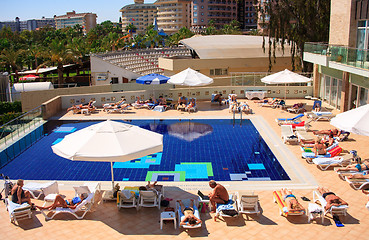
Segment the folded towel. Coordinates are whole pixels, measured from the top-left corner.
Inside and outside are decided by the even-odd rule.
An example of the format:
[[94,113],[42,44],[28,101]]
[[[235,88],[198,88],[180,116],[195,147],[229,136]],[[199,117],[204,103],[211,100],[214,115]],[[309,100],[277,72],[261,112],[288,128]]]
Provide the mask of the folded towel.
[[320,158],[316,158],[311,161],[315,162],[313,163],[317,165],[322,165],[327,164],[325,165],[332,164],[341,163],[343,161],[343,157],[335,157],[331,158],[319,157]]
[[128,199],[131,198],[132,194],[130,190],[122,190],[121,192],[125,197],[126,198]]

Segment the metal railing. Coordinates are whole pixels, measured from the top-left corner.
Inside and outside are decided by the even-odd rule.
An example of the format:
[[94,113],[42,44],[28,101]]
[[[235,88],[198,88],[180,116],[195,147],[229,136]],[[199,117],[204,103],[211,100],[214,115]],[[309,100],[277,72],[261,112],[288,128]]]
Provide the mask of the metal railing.
[[1,126],[0,127],[0,168],[2,167],[12,160],[39,139],[43,136],[43,131],[42,124],[45,122],[42,118],[41,110],[41,106],[39,106]]
[[305,43],[304,48],[304,52],[312,53],[315,54],[324,55],[328,57],[330,61],[332,61],[356,67],[365,69],[369,69],[369,50],[367,49],[352,48],[350,47],[337,45],[333,45],[322,43]]
[[[231,86],[265,86],[266,84],[261,81],[262,78],[274,73],[262,72],[231,72]],[[310,72],[302,73],[297,73],[304,76],[311,78],[313,74]],[[300,84],[288,84],[288,86],[293,86],[295,85],[299,86],[304,85],[308,85],[305,83],[306,84],[302,84],[298,83]]]

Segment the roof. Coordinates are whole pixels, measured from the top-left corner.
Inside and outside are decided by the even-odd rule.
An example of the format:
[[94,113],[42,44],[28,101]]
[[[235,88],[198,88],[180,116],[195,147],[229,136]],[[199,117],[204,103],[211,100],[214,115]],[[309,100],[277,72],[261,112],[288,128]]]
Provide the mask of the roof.
[[[40,74],[53,71],[57,70],[57,67],[49,67],[45,68],[39,68],[37,72],[37,69],[33,70],[29,70],[17,73],[20,75],[33,74]],[[64,68],[76,65],[74,64],[70,64],[66,65],[63,65]]]
[[29,83],[15,83],[12,88],[12,93],[21,92],[35,91],[42,90],[54,89],[54,88],[51,82],[33,82]]
[[[263,38],[262,36],[234,35],[211,35],[207,36],[196,36],[186,39],[179,41],[188,48],[192,49],[196,52],[200,59],[213,59],[236,58],[247,58],[264,57],[268,57],[268,48],[266,47],[265,53],[262,48]],[[290,56],[289,46],[285,46],[285,50],[284,55],[281,50],[276,50],[276,57],[285,56]],[[268,38],[265,38],[266,46],[268,45]]]
[[121,12],[125,10],[132,9],[155,9],[158,7],[152,3],[147,4],[143,3],[145,4],[130,4],[125,6],[120,9],[120,13]]

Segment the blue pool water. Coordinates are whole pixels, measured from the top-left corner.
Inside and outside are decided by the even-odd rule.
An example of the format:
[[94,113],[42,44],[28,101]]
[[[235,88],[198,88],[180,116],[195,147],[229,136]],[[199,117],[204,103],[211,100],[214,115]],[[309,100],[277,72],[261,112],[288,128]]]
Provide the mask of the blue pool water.
[[[253,125],[250,120],[237,121],[235,125],[232,120],[195,119],[197,120],[133,120],[128,123],[163,134],[163,152],[154,154],[127,162],[114,164],[114,172],[115,180],[124,181],[208,181],[213,179],[219,181],[244,181],[267,180],[286,180],[290,179],[276,158]],[[30,180],[111,181],[110,163],[71,161],[58,156],[52,152],[51,146],[62,140],[66,135],[99,122],[95,121],[50,121],[43,126],[45,135],[26,150],[5,166],[0,169],[1,172],[13,179],[21,178]]]

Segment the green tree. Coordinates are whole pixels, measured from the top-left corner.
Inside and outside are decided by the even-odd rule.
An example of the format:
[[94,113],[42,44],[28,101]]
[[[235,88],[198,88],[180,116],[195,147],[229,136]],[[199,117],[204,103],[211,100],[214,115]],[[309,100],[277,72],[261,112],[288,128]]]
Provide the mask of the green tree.
[[[264,5],[258,1],[254,3],[259,5],[256,8],[263,20],[262,24],[267,27],[269,40],[268,39],[269,49],[269,70],[275,62],[275,51],[279,44],[284,51],[284,44],[288,42],[291,44],[291,49],[292,69],[295,70],[297,65],[295,61],[296,56],[298,55],[303,71],[307,71],[309,65],[303,63],[302,58],[304,47],[304,43],[309,41],[320,42],[327,42],[329,37],[330,1],[312,0],[273,0],[269,1],[264,1]],[[265,40],[264,38],[263,49],[265,46]],[[267,21],[264,19],[270,19]]]
[[15,73],[15,81],[18,81],[18,72],[22,57],[21,59],[21,57],[24,52],[24,50],[22,49],[14,50],[16,49],[4,49],[1,51],[0,58],[0,64],[4,66],[4,68],[11,72]]

